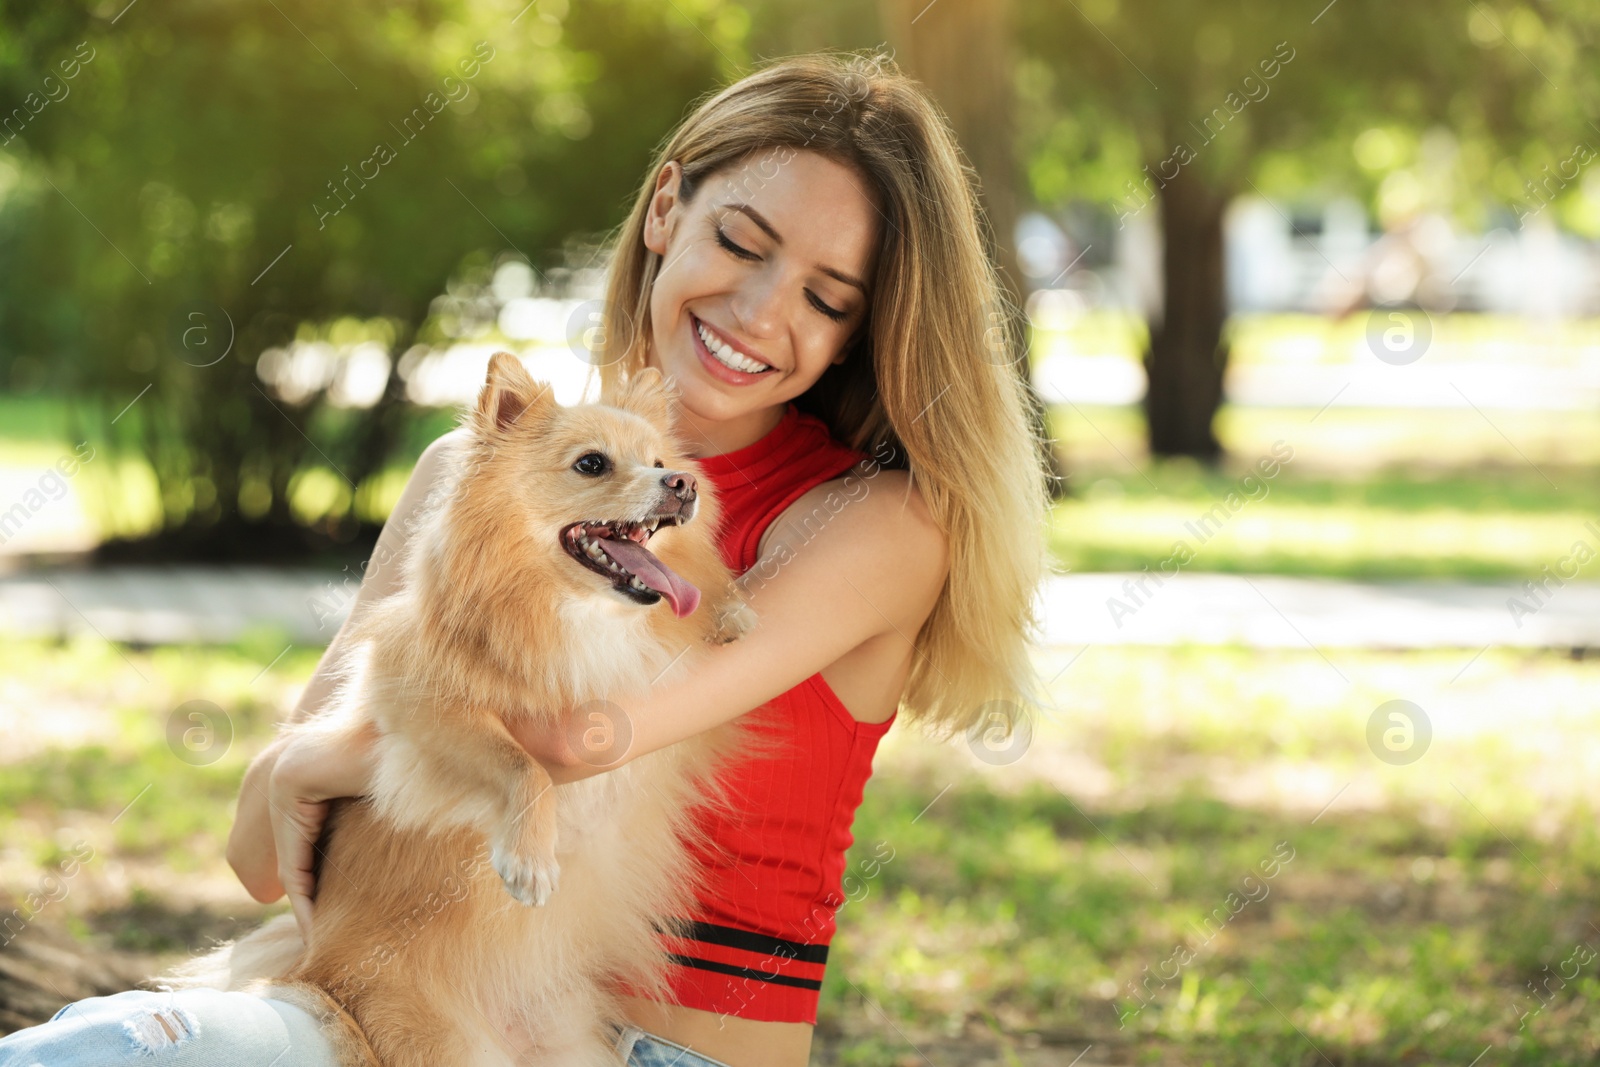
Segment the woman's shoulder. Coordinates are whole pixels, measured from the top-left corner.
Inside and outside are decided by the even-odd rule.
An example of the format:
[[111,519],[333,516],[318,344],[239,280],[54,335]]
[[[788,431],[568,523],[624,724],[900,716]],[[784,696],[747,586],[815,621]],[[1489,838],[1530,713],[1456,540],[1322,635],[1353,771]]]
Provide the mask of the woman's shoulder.
[[471,437],[471,431],[465,426],[459,425],[440,435],[423,450],[422,459],[431,459],[437,462],[440,458],[457,452],[466,446]]
[[941,586],[949,567],[949,539],[911,472],[902,469],[869,468],[865,471],[855,467],[834,479],[824,482],[796,501],[797,508],[807,514],[822,506],[833,516],[829,524],[835,536],[829,540],[843,563],[866,568],[888,567],[902,580]]
[[912,473],[902,469],[879,469],[869,483],[871,489],[865,499],[874,501],[869,513],[863,516],[898,542],[943,552],[947,541],[946,534]]

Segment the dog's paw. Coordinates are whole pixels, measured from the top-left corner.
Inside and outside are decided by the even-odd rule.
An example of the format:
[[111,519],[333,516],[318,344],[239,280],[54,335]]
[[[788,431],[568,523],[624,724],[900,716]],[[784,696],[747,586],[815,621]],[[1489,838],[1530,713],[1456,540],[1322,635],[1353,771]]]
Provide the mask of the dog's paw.
[[541,906],[546,904],[559,886],[560,867],[553,853],[527,855],[497,846],[491,854],[491,863],[511,896],[524,905]]
[[714,644],[727,644],[745,637],[755,628],[757,617],[753,609],[744,601],[738,598],[732,598],[717,607],[715,615],[716,627],[709,639]]

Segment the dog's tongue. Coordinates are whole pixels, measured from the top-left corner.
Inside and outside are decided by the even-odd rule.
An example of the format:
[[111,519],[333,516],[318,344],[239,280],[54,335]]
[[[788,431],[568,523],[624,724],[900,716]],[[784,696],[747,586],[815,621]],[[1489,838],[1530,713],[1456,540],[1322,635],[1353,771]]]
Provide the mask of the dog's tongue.
[[693,613],[700,599],[700,591],[675,573],[646,548],[631,540],[606,538],[605,552],[639,579],[643,584],[659,593],[668,600],[676,616],[681,618]]

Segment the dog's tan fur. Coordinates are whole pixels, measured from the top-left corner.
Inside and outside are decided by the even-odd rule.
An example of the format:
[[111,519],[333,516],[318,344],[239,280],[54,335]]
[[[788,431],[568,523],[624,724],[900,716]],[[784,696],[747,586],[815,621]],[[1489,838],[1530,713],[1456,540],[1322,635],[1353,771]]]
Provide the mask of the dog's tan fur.
[[[352,622],[358,656],[329,710],[295,729],[341,734],[370,719],[380,731],[378,766],[370,797],[336,804],[320,861],[312,943],[303,947],[291,916],[282,916],[168,984],[212,984],[286,998],[320,1015],[345,1064],[390,1067],[617,1064],[604,1022],[620,1018],[612,985],[619,978],[647,994],[666,996],[663,958],[652,923],[687,914],[695,884],[687,850],[698,805],[727,803],[713,788],[716,770],[737,753],[752,754],[752,737],[735,723],[630,761],[615,770],[557,787],[506,729],[518,715],[549,722],[575,706],[644,689],[665,670],[685,670],[683,649],[739,637],[752,621],[715,549],[716,501],[703,480],[692,521],[654,533],[649,548],[705,594],[698,609],[680,620],[666,603],[634,604],[565,553],[557,531],[576,520],[642,518],[658,505],[662,469],[693,470],[671,437],[667,392],[656,371],[642,372],[603,405],[563,408],[510,355],[496,355],[451,475],[423,509],[407,550],[403,587]],[[592,448],[614,458],[616,471],[602,479],[572,473],[573,458]]]

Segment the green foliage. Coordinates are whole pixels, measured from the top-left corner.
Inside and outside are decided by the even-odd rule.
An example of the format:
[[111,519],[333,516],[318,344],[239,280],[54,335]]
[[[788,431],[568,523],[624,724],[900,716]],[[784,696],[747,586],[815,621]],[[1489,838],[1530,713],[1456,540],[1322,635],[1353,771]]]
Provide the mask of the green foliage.
[[[1018,5],[1025,146],[1034,194],[1042,204],[1059,204],[1071,196],[1118,202],[1145,183],[1184,144],[1210,186],[1248,192],[1247,179],[1274,195],[1356,189],[1376,202],[1382,180],[1399,170],[1428,185],[1424,192],[1469,222],[1484,222],[1481,191],[1513,204],[1526,196],[1525,184],[1572,153],[1574,142],[1600,143],[1589,124],[1599,71],[1586,51],[1600,20],[1600,10],[1583,0],[1533,5],[1518,2],[1386,4],[1376,0],[1314,0],[1291,4],[1254,0],[1243,4],[1185,3],[1178,0],[1036,0]],[[1448,131],[1460,156],[1442,162],[1457,169],[1454,188],[1442,188],[1417,149],[1423,132],[1434,126]],[[1374,153],[1373,133],[1392,142],[1388,153]]]
[[[338,411],[320,388],[306,398],[268,396],[257,376],[257,355],[303,334],[303,324],[346,320],[397,360],[454,272],[502,253],[526,254],[538,266],[560,261],[563,243],[609,229],[641,180],[648,152],[690,99],[717,81],[723,62],[696,20],[637,0],[542,0],[527,6],[476,0],[420,0],[407,4],[188,2],[115,11],[75,3],[0,15],[12,46],[0,54],[0,99],[25,106],[0,146],[0,261],[9,281],[0,299],[0,381],[17,374],[81,401],[86,433],[142,451],[157,472],[168,526],[210,533],[249,522],[236,507],[242,490],[271,501],[257,520],[288,526],[290,481],[309,464],[334,469],[354,487],[383,466],[404,431],[399,375],[371,410]],[[36,92],[61,95],[30,115]],[[721,5],[706,4],[698,17],[714,24]],[[138,397],[127,419],[110,420]]]

